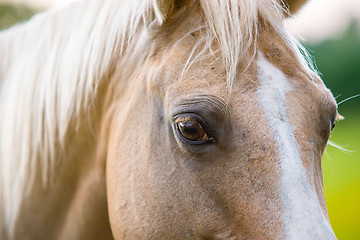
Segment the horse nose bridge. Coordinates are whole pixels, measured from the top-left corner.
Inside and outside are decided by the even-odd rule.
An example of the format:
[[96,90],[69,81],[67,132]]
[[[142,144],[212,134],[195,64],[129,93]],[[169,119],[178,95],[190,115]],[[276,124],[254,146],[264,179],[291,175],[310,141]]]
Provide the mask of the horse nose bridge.
[[275,67],[260,52],[257,60],[258,70],[258,77],[260,84],[258,91],[259,102],[268,120],[274,141],[278,151],[278,159],[280,171],[280,194],[283,207],[282,222],[283,222],[285,239],[336,239],[334,234],[321,206],[317,193],[313,187],[314,183],[309,180],[307,172],[310,167],[303,164],[307,153],[301,152],[301,147],[296,129],[291,120],[291,112],[287,104],[288,99],[287,96],[292,91],[293,87],[285,74]]
[[315,222],[311,220],[304,218],[300,220],[302,221],[291,221],[291,220],[285,224],[284,235],[286,240],[287,239],[308,239],[333,240],[337,239],[332,229],[328,223],[328,222],[323,220],[315,221]]
[[284,208],[283,209],[283,222],[286,239],[336,239],[335,235],[324,211],[314,190],[303,174],[299,174],[292,173],[292,175],[282,179],[283,182],[286,181],[293,183],[289,185],[282,184],[281,196]]

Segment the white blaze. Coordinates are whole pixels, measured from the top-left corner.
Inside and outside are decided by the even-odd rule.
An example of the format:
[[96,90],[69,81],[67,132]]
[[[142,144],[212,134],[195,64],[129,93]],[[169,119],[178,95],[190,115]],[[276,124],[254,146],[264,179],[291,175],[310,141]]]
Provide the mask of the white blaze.
[[258,78],[260,82],[260,86],[258,90],[259,100],[269,120],[269,124],[272,129],[275,140],[279,146],[280,163],[282,172],[281,181],[281,195],[285,209],[283,214],[284,228],[284,234],[286,239],[334,239],[331,228],[326,220],[317,197],[307,178],[306,171],[303,165],[299,151],[299,147],[294,134],[294,129],[287,117],[287,113],[285,105],[286,95],[292,88],[285,75],[266,60],[262,53],[259,52],[259,56],[257,61],[258,67]]

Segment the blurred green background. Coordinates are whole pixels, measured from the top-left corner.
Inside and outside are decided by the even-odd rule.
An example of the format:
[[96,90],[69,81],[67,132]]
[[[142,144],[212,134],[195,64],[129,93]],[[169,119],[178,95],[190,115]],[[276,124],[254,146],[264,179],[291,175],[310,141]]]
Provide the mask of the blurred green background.
[[[343,103],[338,106],[339,113],[345,117],[345,120],[337,122],[335,129],[331,134],[330,140],[350,151],[351,152],[345,152],[330,146],[327,147],[326,152],[323,158],[324,182],[324,190],[331,223],[336,234],[339,239],[347,239],[351,240],[360,239],[360,97],[349,100]],[[344,33],[340,35],[317,44],[308,46],[316,61],[325,83],[331,90],[338,102],[355,95],[360,94],[360,34],[359,27],[354,20]]]
[[35,12],[35,11],[23,5],[17,4],[16,5],[8,3],[3,3],[1,4],[0,5],[0,30],[8,27],[20,21],[24,21],[30,18]]
[[[324,181],[324,190],[331,222],[334,230],[338,238],[351,240],[360,239],[360,132],[360,98],[356,98],[348,101],[339,106],[339,111],[346,119],[337,123],[335,129],[330,136],[332,141],[352,152],[344,152],[332,146],[328,146],[323,159]],[[342,100],[360,93],[360,41],[359,26],[354,21],[343,34],[317,44],[307,46],[316,60],[318,68],[326,85],[331,89],[338,102]],[[18,5],[0,4],[0,29],[4,29],[18,21],[23,21],[31,17],[34,13],[34,11],[26,7]]]

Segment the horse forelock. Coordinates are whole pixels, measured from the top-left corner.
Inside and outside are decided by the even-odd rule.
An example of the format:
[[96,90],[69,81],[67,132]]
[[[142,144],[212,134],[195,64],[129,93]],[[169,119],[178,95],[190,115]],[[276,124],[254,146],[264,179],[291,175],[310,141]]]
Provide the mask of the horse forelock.
[[[0,46],[2,54],[0,74],[1,78],[0,101],[2,123],[0,127],[0,200],[4,222],[8,225],[9,235],[14,229],[19,210],[27,192],[31,190],[36,175],[41,173],[43,186],[48,185],[55,173],[57,151],[66,147],[65,136],[72,124],[76,127],[80,115],[90,109],[96,95],[98,86],[107,80],[106,76],[117,63],[126,64],[133,71],[148,54],[149,43],[154,26],[159,26],[165,21],[155,0],[126,0],[122,1],[110,0],[99,1],[89,0],[74,3],[63,9],[56,9],[40,14],[27,23],[1,33],[0,38]],[[306,70],[311,71],[298,48],[299,43],[288,35],[283,25],[283,7],[275,0],[252,0],[234,1],[199,0],[193,4],[200,5],[204,17],[203,21],[206,32],[202,37],[206,48],[210,48],[213,41],[218,42],[226,69],[228,85],[230,89],[236,76],[237,66],[244,60],[255,57],[259,18],[263,19],[275,29],[293,49]],[[195,6],[189,3],[186,7]],[[254,51],[249,53],[251,46]]]

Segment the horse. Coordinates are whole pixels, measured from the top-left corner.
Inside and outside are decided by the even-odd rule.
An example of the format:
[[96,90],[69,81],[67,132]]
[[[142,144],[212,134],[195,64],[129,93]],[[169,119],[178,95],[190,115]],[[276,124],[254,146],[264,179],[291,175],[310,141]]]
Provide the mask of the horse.
[[0,238],[5,240],[24,239],[315,239],[336,239],[329,220],[323,192],[321,158],[338,115],[336,101],[319,76],[304,48],[286,29],[284,22],[307,1],[286,0],[83,0],[38,14],[29,21],[15,26],[0,33],[0,180]]

